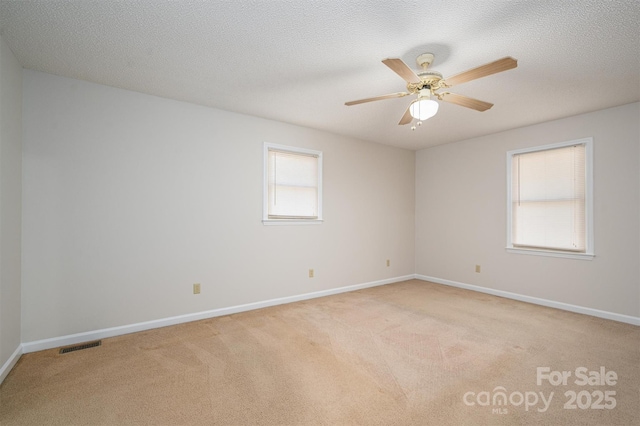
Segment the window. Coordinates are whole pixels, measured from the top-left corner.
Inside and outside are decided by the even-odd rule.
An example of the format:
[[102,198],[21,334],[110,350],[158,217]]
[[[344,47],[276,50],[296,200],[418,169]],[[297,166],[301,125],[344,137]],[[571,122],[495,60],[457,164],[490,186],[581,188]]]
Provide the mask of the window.
[[264,181],[263,224],[304,224],[321,223],[322,219],[322,152],[318,151],[264,143]]
[[511,252],[588,259],[593,258],[592,142],[591,138],[532,148],[507,152],[508,235],[507,250]]

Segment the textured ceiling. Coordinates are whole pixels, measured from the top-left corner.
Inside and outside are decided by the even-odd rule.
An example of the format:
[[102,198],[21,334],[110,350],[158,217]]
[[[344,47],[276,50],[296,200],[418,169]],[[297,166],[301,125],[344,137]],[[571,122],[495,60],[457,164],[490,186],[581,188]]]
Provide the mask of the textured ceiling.
[[[636,0],[531,0],[455,0],[437,1],[351,0],[85,1],[22,1],[0,0],[0,35],[26,68],[329,131],[383,144],[417,149],[628,103],[640,100],[640,3]],[[506,56],[518,59],[518,68],[456,86],[450,91],[495,103],[493,108],[483,113],[443,102],[437,115],[415,131],[397,124],[411,98],[393,99],[347,107],[343,102],[406,90],[403,80],[381,63],[382,58],[399,57],[414,69],[416,55],[429,51],[437,55],[432,67],[446,77]]]

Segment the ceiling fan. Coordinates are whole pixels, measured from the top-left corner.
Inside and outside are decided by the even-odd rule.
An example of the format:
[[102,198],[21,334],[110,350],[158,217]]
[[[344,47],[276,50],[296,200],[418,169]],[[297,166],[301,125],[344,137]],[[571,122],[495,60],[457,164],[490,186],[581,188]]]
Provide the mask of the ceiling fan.
[[[494,104],[445,91],[437,92],[442,89],[447,89],[455,85],[463,83],[517,67],[517,59],[506,57],[490,63],[477,67],[445,79],[439,72],[428,69],[435,57],[432,53],[425,53],[418,56],[416,61],[422,70],[416,73],[400,59],[396,58],[385,59],[382,62],[407,82],[407,92],[400,92],[369,98],[346,102],[345,105],[350,106],[373,101],[403,97],[409,95],[417,95],[416,99],[409,105],[398,124],[405,125],[409,123],[415,118],[418,126],[425,120],[435,115],[438,109],[438,103],[430,98],[434,96],[441,100],[480,111],[489,110]],[[412,131],[416,128],[414,124]]]

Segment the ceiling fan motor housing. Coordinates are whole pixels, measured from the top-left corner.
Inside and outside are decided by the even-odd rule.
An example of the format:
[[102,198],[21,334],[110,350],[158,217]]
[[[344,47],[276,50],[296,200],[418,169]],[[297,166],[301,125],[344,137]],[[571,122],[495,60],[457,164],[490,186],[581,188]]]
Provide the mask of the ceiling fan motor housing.
[[417,73],[417,74],[421,81],[420,83],[407,83],[407,89],[409,93],[413,94],[417,93],[426,88],[431,90],[432,92],[440,88],[439,82],[444,78],[441,73],[434,71],[425,71],[427,70]]

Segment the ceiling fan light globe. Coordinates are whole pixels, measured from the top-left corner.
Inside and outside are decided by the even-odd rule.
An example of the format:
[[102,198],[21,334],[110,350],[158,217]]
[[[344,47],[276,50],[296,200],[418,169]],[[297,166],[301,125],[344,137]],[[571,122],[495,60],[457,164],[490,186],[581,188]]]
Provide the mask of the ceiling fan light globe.
[[421,99],[413,102],[410,106],[410,113],[412,117],[420,121],[424,121],[432,117],[437,113],[439,105],[436,101],[428,99]]

